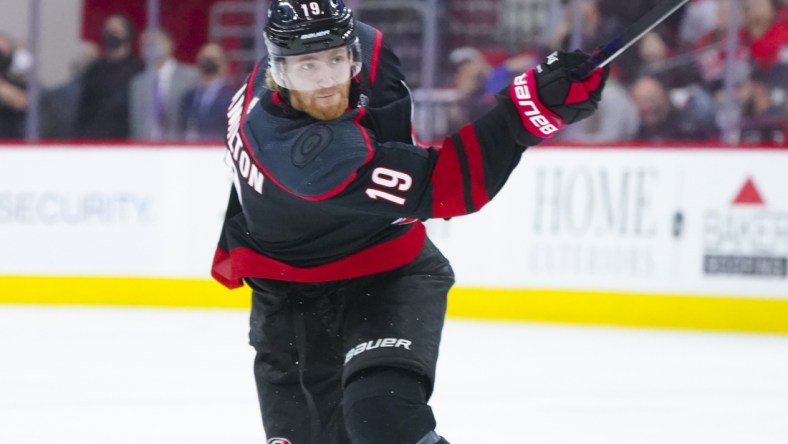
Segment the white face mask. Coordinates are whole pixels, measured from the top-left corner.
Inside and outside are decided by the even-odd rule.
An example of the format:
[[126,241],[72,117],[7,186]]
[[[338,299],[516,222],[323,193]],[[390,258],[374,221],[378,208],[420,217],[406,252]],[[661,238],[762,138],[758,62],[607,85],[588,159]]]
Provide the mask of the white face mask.
[[29,74],[32,69],[34,61],[33,55],[26,49],[22,48],[17,48],[14,52],[13,57],[9,71],[10,74],[18,76],[25,76]]

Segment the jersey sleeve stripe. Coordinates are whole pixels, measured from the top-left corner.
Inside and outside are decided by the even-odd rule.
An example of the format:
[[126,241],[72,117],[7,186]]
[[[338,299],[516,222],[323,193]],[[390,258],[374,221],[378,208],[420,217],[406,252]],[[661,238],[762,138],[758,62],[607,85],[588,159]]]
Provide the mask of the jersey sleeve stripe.
[[466,214],[466,206],[463,197],[463,193],[458,189],[458,185],[463,180],[460,162],[455,146],[451,138],[447,138],[439,152],[437,161],[432,175],[431,182],[433,191],[432,200],[432,216],[437,218],[444,217],[451,217]]
[[470,183],[471,193],[473,211],[478,211],[490,201],[485,184],[484,166],[481,148],[474,126],[469,124],[460,129],[459,136],[462,139],[467,159],[469,172],[468,176]]
[[456,150],[457,156],[459,162],[461,178],[462,178],[462,193],[465,209],[464,213],[467,214],[474,212],[473,200],[472,199],[471,178],[467,153],[463,139],[457,134],[451,136],[452,142]]

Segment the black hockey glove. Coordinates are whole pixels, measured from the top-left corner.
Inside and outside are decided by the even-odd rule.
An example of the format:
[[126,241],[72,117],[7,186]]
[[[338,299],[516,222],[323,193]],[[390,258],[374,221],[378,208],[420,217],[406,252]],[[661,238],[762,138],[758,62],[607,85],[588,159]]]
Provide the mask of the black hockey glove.
[[609,71],[609,66],[595,70],[591,75],[584,79],[576,81],[571,77],[571,71],[579,66],[591,56],[577,49],[571,53],[560,51],[549,54],[540,65],[515,78],[510,88],[509,95],[519,112],[523,126],[533,135],[543,139],[551,137],[567,124],[571,124],[591,116],[597,108]]

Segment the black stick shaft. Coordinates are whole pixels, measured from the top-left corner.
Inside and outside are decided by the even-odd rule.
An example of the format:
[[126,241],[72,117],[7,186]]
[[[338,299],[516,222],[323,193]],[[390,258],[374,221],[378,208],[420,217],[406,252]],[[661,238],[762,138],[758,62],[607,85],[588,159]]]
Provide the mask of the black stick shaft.
[[689,1],[690,0],[665,0],[659,4],[623,31],[600,49],[593,54],[586,62],[574,70],[571,74],[575,80],[582,80],[589,76],[595,69],[603,67],[610,63],[623,52]]

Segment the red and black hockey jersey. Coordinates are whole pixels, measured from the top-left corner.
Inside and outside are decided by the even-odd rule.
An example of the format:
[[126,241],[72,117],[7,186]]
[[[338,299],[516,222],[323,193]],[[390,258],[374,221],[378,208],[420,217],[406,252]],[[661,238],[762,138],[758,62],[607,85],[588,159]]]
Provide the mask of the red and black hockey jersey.
[[277,94],[265,88],[265,64],[258,64],[234,99],[229,111],[228,155],[232,160],[235,181],[212,269],[213,277],[229,288],[241,287],[243,277],[256,277],[298,282],[319,282],[351,278],[390,270],[405,265],[416,257],[427,237],[421,219],[454,217],[479,211],[502,187],[526,148],[514,141],[532,145],[540,140],[523,133],[515,107],[505,96],[491,112],[446,138],[440,147],[423,147],[413,144],[410,119],[412,102],[396,57],[386,46],[380,32],[359,22],[359,34],[365,59],[360,81],[363,98],[360,105],[334,121],[320,121],[282,105]]

